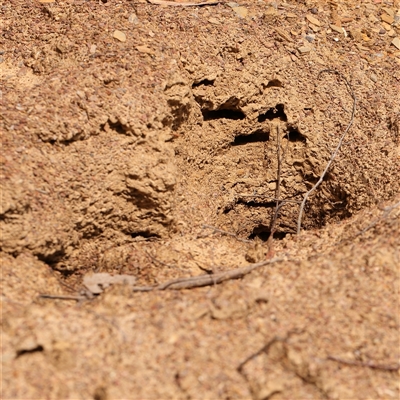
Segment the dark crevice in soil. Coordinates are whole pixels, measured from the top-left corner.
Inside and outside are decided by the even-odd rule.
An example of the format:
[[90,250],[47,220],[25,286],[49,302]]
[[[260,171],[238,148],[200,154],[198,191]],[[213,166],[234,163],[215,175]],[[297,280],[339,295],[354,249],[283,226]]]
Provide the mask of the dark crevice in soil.
[[202,111],[203,117],[205,121],[220,119],[242,120],[245,118],[245,114],[242,111],[238,110],[223,109],[215,110],[209,110],[203,109]]
[[254,132],[248,135],[237,135],[232,143],[233,146],[239,145],[243,145],[248,143],[261,142],[265,142],[269,140],[269,132],[261,129],[259,129]]
[[236,204],[243,204],[249,207],[272,208],[276,206],[276,202],[258,202],[251,200],[253,201],[246,201],[242,199],[239,199]]
[[30,354],[38,352],[40,352],[44,351],[44,347],[42,345],[38,345],[38,346],[32,349],[24,350],[26,349],[18,350],[16,353],[16,358],[18,358],[24,355]]
[[192,84],[192,88],[198,87],[201,86],[213,86],[214,84],[214,80],[211,80],[205,79],[198,82],[196,82]]
[[147,231],[139,231],[137,232],[133,232],[128,235],[132,237],[133,238],[142,237],[148,239],[152,239],[157,238],[157,239],[161,238],[160,236],[151,232]]
[[300,133],[298,129],[293,127],[289,127],[288,130],[287,134],[284,137],[284,139],[288,139],[291,142],[299,142],[306,143],[306,139],[305,136]]
[[[271,234],[271,232],[270,227],[262,224],[260,224],[254,227],[252,232],[249,236],[248,239],[252,240],[258,238],[262,240],[262,241],[266,241],[270,238]],[[275,231],[273,235],[273,239],[281,240],[285,238],[288,233],[288,232]]]
[[273,79],[269,81],[266,87],[266,88],[273,87],[283,87],[282,82],[277,79]]
[[109,120],[106,123],[101,125],[100,128],[101,131],[105,131],[106,130],[106,126],[108,123],[108,127],[112,130],[119,134],[126,134],[127,132],[127,128],[119,121],[118,121],[114,123]]
[[41,254],[37,255],[37,258],[41,261],[53,268],[53,266],[62,260],[65,256],[65,251],[63,250],[59,250],[49,255],[45,255]]
[[287,117],[284,111],[284,105],[282,104],[277,104],[275,107],[271,108],[264,113],[259,115],[258,118],[258,122],[264,122],[267,120],[279,119],[285,122],[287,122]]

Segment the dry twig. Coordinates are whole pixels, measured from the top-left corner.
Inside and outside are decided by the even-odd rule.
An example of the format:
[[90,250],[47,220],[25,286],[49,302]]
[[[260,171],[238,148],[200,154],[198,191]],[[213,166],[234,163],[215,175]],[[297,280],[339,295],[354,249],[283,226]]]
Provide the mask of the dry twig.
[[157,5],[179,6],[183,7],[194,6],[199,6],[216,5],[222,3],[224,3],[224,1],[207,1],[198,3],[194,2],[190,2],[184,3],[177,2],[165,0],[147,0],[149,3]]
[[375,226],[380,222],[388,217],[391,212],[392,211],[398,207],[400,206],[400,202],[398,202],[392,206],[386,207],[382,210],[384,211],[382,215],[377,219],[370,223],[367,227],[362,230],[356,235],[354,236],[356,237],[361,235]]
[[49,299],[69,300],[80,301],[86,300],[89,298],[85,296],[76,296],[60,295],[42,294],[41,293],[38,297],[40,298]]
[[353,90],[350,84],[346,78],[339,72],[335,70],[327,69],[322,71],[318,74],[318,78],[325,72],[337,74],[344,81],[349,92],[353,100],[353,104],[350,122],[345,130],[341,136],[338,144],[320,177],[316,184],[305,194],[302,202],[300,208],[297,226],[297,234],[299,234],[301,230],[301,226],[303,213],[306,202],[309,196],[317,189],[324,179],[327,172],[330,168],[338,153],[342,145],[344,139],[347,133],[350,129],[353,123],[356,110],[356,105],[357,101]]
[[156,290],[180,290],[215,285],[228,280],[239,279],[243,277],[258,268],[284,260],[280,258],[276,258],[253,264],[249,264],[248,266],[239,268],[233,270],[211,274],[208,274],[191,277],[178,278],[159,285],[153,286],[133,287],[133,291],[138,292],[144,292]]
[[277,150],[277,158],[278,164],[277,177],[276,190],[275,192],[276,204],[273,216],[272,217],[270,229],[270,235],[271,241],[276,228],[276,224],[278,216],[279,211],[281,207],[280,197],[281,187],[281,182],[282,160],[281,153],[280,132],[279,123],[276,123]]
[[372,369],[376,369],[388,371],[398,371],[400,368],[400,364],[394,364],[390,365],[382,364],[377,364],[370,361],[363,362],[359,361],[355,361],[345,360],[335,356],[328,356],[328,360],[330,360],[344,364],[351,366],[367,367]]

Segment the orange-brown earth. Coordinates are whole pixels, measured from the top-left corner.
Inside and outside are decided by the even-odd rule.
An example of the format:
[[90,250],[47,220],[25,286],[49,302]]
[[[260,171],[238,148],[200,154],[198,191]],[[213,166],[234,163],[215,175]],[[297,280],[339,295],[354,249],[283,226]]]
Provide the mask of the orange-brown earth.
[[[1,211],[2,399],[257,399],[399,399],[400,131],[400,3],[396,1],[242,1],[199,6],[151,1],[11,0],[1,3],[2,33],[0,48],[1,92]],[[174,278],[220,273],[265,260],[265,265],[239,279],[190,290],[136,291],[128,285],[112,285],[93,298],[84,288],[83,278],[93,272],[136,276],[138,287],[161,284]],[[305,207],[301,234],[296,234],[300,201],[318,180],[344,132],[344,140],[320,187],[310,196]],[[353,105],[352,91],[356,99],[354,120],[350,117]],[[274,219],[277,201],[281,205]]]

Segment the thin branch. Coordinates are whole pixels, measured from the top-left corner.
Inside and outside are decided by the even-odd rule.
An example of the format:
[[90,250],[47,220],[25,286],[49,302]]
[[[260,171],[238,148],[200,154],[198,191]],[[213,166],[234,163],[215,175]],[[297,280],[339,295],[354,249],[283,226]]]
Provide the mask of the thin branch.
[[349,92],[353,100],[352,112],[350,121],[347,127],[344,132],[341,136],[338,144],[325,168],[316,184],[305,194],[302,202],[300,208],[298,220],[297,225],[297,234],[299,234],[301,230],[301,226],[303,213],[305,205],[309,196],[317,189],[324,179],[327,172],[330,168],[338,153],[342,145],[343,140],[353,124],[356,108],[357,100],[355,96],[354,92],[350,84],[346,78],[339,72],[335,70],[327,69],[322,71],[318,74],[318,78],[325,72],[337,74],[344,81]]
[[266,344],[257,351],[252,354],[245,359],[245,360],[240,363],[236,369],[239,373],[247,379],[247,378],[243,373],[243,369],[247,363],[251,361],[256,358],[263,353],[268,353],[269,350],[274,343],[279,342],[283,342],[287,339],[278,338],[280,337],[275,336]]
[[391,212],[392,211],[398,207],[400,206],[400,202],[388,207],[386,207],[382,210],[384,211],[382,215],[377,219],[371,223],[365,228],[361,231],[354,237],[356,237],[363,234],[367,231],[375,226],[380,222],[388,217]]
[[276,200],[276,204],[274,212],[271,223],[270,230],[271,234],[270,235],[272,238],[276,228],[276,224],[278,216],[279,211],[281,207],[280,201],[281,185],[281,176],[282,164],[281,151],[280,134],[279,123],[276,123],[277,150],[277,159],[278,163],[277,180],[275,194]]
[[188,289],[207,286],[218,284],[228,280],[239,279],[243,277],[258,268],[284,260],[280,258],[276,258],[268,260],[259,263],[251,264],[247,266],[224,272],[202,275],[191,277],[178,278],[159,285],[153,286],[133,287],[133,292],[144,292],[156,290],[177,290]]
[[144,250],[144,251],[151,260],[163,266],[166,266],[168,268],[172,268],[174,267],[158,259],[149,253],[148,251]]
[[372,369],[376,369],[388,371],[398,371],[400,368],[400,363],[388,365],[384,364],[377,364],[370,361],[363,362],[359,361],[355,361],[345,360],[335,356],[327,356],[328,360],[331,360],[340,363],[352,366],[367,367]]
[[41,294],[37,297],[45,299],[51,299],[68,300],[72,300],[79,301],[86,300],[89,298],[85,296],[76,296],[60,295],[42,294]]
[[222,3],[224,3],[224,1],[206,1],[197,3],[193,2],[189,3],[180,3],[172,1],[164,0],[146,0],[151,4],[159,5],[178,6],[184,7],[195,6],[201,6],[216,5]]

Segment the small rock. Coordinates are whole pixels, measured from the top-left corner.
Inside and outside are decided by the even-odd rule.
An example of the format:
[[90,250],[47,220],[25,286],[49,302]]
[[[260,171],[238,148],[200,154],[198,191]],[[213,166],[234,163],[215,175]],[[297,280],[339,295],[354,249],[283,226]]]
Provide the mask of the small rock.
[[372,73],[370,76],[370,78],[375,84],[378,80],[378,79],[376,75]]
[[315,35],[306,35],[305,38],[308,42],[312,43],[315,39]]
[[315,15],[318,14],[318,9],[315,7],[314,7],[310,10],[311,12],[311,13]]
[[394,16],[391,16],[387,14],[382,14],[381,16],[381,20],[389,24],[390,26],[394,21]]
[[240,6],[238,7],[234,7],[233,9],[237,15],[241,18],[246,18],[246,17],[248,14],[248,9],[246,7]]
[[298,50],[300,54],[304,54],[309,53],[312,49],[310,47],[306,46],[302,46],[297,49]]
[[128,20],[131,23],[136,25],[139,24],[139,20],[136,14],[134,13],[133,13],[129,15]]
[[394,17],[394,10],[391,8],[386,7],[382,7],[382,10],[385,12],[390,16]]
[[212,17],[208,19],[209,22],[216,25],[220,25],[220,21],[217,19]]
[[142,46],[136,46],[136,48],[139,52],[149,54],[155,54],[153,50],[145,45],[140,45]]
[[318,26],[319,28],[322,25],[320,21],[311,15],[309,14],[307,15],[306,16],[307,20],[314,25]]
[[115,30],[113,34],[113,37],[121,42],[125,42],[126,40],[126,36],[124,32],[117,30]]
[[396,48],[400,50],[400,39],[399,37],[395,37],[392,41],[391,44],[393,44]]
[[93,45],[90,46],[90,48],[89,52],[92,54],[94,54],[96,52],[97,46],[93,44]]

